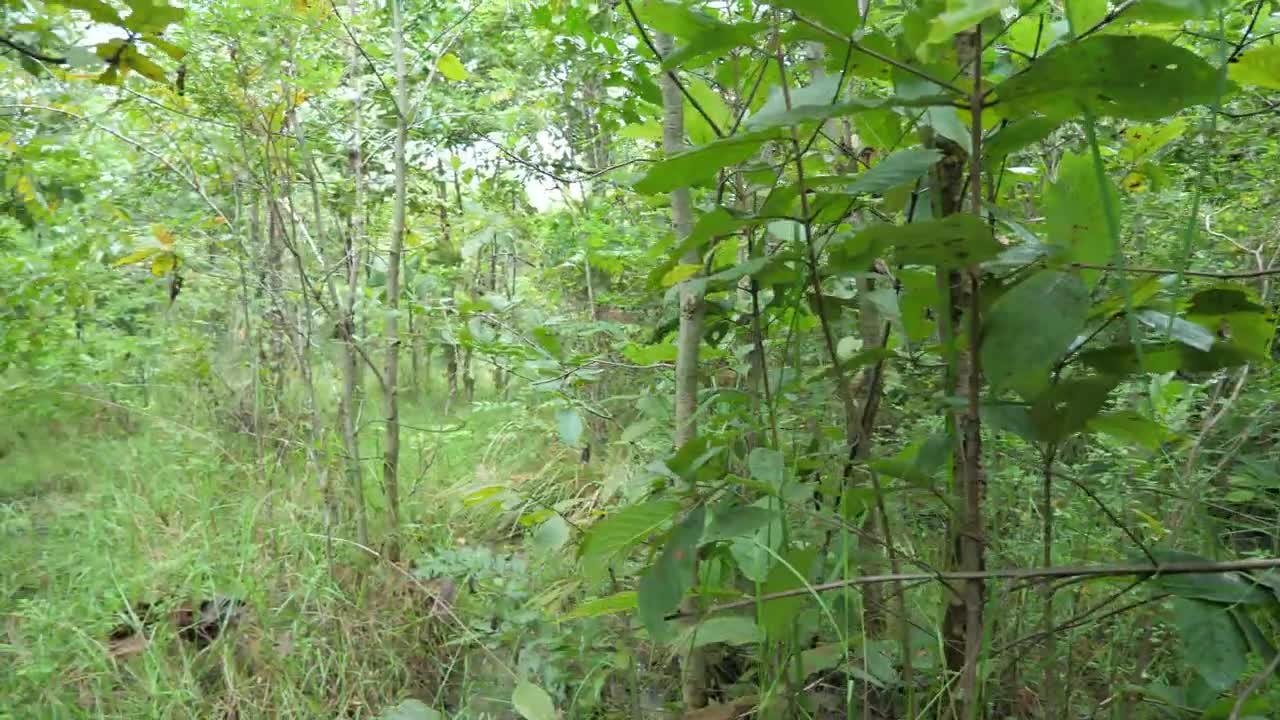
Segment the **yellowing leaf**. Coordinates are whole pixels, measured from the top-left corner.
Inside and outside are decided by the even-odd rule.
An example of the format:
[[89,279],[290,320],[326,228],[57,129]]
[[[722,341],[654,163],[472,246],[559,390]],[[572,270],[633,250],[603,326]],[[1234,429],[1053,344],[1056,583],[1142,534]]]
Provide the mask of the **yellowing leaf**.
[[18,177],[15,187],[17,194],[26,202],[30,202],[35,199],[34,186],[29,176],[23,175]]
[[162,225],[154,224],[151,229],[154,237],[162,246],[170,247],[175,244],[175,240],[171,233]]
[[1130,193],[1136,193],[1147,192],[1149,185],[1147,177],[1142,173],[1134,171],[1127,174],[1122,183],[1123,188]]
[[153,246],[136,250],[117,260],[113,264],[114,267],[119,267],[140,262],[161,251]]
[[457,56],[452,53],[446,53],[437,60],[436,69],[447,79],[451,81],[462,81],[468,78],[469,74]]
[[1243,54],[1238,61],[1228,66],[1228,75],[1232,80],[1241,84],[1272,89],[1280,89],[1280,46],[1268,45],[1256,47]]
[[163,252],[155,255],[150,268],[152,274],[157,277],[162,277],[172,271],[176,266],[176,257],[173,253],[167,252]]
[[670,287],[686,280],[696,275],[702,268],[701,264],[677,264],[662,277],[662,283],[664,287]]

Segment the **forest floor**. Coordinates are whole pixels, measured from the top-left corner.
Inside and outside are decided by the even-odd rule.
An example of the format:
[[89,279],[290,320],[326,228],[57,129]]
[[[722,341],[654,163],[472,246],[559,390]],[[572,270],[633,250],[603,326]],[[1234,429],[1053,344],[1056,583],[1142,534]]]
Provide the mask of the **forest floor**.
[[[0,718],[127,717],[131,718],[380,717],[406,699],[457,712],[461,705],[505,714],[516,675],[554,678],[576,660],[569,628],[546,624],[543,609],[572,591],[572,562],[559,537],[540,549],[519,520],[546,503],[564,508],[584,502],[564,494],[565,480],[584,481],[575,459],[554,450],[553,432],[533,432],[526,413],[514,404],[492,403],[446,420],[428,407],[407,407],[404,457],[406,561],[395,566],[374,555],[383,526],[375,431],[365,431],[366,478],[375,549],[351,543],[349,521],[330,543],[315,480],[297,451],[257,461],[259,449],[246,436],[206,429],[226,425],[189,411],[102,412],[44,425],[0,424]],[[341,456],[324,457],[334,481],[342,482]]]

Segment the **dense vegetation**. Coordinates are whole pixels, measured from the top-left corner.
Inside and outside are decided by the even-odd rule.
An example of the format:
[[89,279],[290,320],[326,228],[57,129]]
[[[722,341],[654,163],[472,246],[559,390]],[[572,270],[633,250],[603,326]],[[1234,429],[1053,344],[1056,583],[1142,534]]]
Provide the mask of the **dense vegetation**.
[[292,0],[3,0],[0,46],[0,718],[985,718],[1280,718],[1280,373],[1273,362],[1280,247],[1280,12],[1270,0],[547,0]]

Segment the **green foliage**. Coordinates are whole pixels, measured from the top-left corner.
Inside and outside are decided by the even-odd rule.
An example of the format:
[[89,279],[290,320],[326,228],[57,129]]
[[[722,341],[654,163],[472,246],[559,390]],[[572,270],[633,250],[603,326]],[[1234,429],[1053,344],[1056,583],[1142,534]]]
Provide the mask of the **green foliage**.
[[993,302],[985,318],[981,343],[981,358],[986,375],[995,389],[1013,389],[1032,394],[1047,383],[1049,367],[1061,357],[1084,328],[1088,305],[1088,293],[1079,276],[1074,273],[1045,270],[1032,275],[1003,294]]

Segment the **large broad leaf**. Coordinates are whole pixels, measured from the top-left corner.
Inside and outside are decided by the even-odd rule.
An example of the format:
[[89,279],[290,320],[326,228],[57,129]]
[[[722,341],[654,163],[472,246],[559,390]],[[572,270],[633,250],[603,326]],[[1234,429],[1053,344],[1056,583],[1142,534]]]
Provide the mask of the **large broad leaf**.
[[[1092,160],[1087,154],[1068,154],[1060,161],[1057,179],[1045,195],[1045,211],[1049,242],[1065,249],[1064,259],[1087,264],[1106,264],[1111,258],[1113,251],[1107,224],[1102,192]],[[1087,286],[1092,287],[1100,276],[1100,271],[1086,270],[1080,274]],[[1113,209],[1119,207],[1119,194],[1108,182],[1104,191],[1110,195]]]
[[847,241],[833,247],[833,260],[838,266],[856,271],[864,270],[869,259],[892,249],[899,263],[911,265],[932,265],[944,268],[957,268],[979,263],[997,255],[1004,247],[993,237],[990,227],[977,217],[967,214],[954,214],[941,219],[901,225],[878,224],[866,228]]
[[1040,117],[1032,117],[1018,120],[999,130],[983,145],[986,165],[996,167],[1006,156],[1031,144],[1045,139],[1063,123],[1060,119]]
[[734,539],[730,545],[730,551],[741,573],[749,580],[756,582],[765,581],[774,562],[773,551],[780,549],[784,533],[781,499],[773,497],[763,497],[752,503],[751,508],[761,509],[768,514],[768,519],[745,536]]
[[640,579],[638,588],[637,609],[640,618],[653,639],[662,639],[666,631],[665,615],[676,609],[693,579],[698,544],[705,526],[705,506],[699,505],[673,530],[661,555]]
[[1160,119],[1190,106],[1213,103],[1217,98],[1218,70],[1193,52],[1152,36],[1093,35],[1082,42],[1058,46],[1033,63],[1025,72],[1012,76],[997,87],[998,112],[1010,120],[1038,113],[1052,118],[1068,118],[1080,113],[1081,103],[1086,105],[1097,115],[1145,121]]
[[654,163],[643,177],[634,183],[633,187],[639,192],[649,194],[668,192],[676,188],[685,187],[710,179],[722,168],[744,161],[753,156],[766,141],[776,136],[772,130],[737,135],[707,144]]
[[729,24],[678,3],[652,1],[636,5],[637,14],[643,22],[662,32],[678,37],[682,42],[662,63],[664,70],[677,67],[695,58],[712,53],[720,53],[737,46],[751,43],[753,34],[767,27],[764,23],[749,23]]
[[1254,359],[1250,354],[1227,343],[1217,342],[1209,352],[1203,352],[1180,343],[1158,343],[1142,344],[1141,354],[1133,344],[1124,344],[1080,353],[1080,360],[1087,365],[1109,374],[1121,375],[1142,372],[1155,374],[1170,373],[1179,371],[1197,373],[1209,372],[1245,364]]
[[1242,54],[1237,61],[1228,66],[1228,74],[1231,79],[1239,84],[1280,91],[1280,45],[1259,45]]
[[814,123],[864,112],[894,107],[924,107],[952,103],[952,98],[937,95],[935,86],[931,86],[915,95],[900,95],[878,99],[840,99],[840,75],[826,75],[808,86],[792,90],[784,95],[780,89],[775,89],[761,108],[744,123],[748,129],[758,131],[785,127],[807,123]]
[[859,20],[858,7],[854,0],[843,0],[839,2],[831,0],[771,0],[770,5],[795,11],[797,15],[845,36],[851,35],[858,26]]
[[566,408],[557,411],[557,422],[560,438],[567,445],[571,447],[578,447],[584,427],[581,415],[576,408]]
[[1123,410],[1101,415],[1089,421],[1088,426],[1089,431],[1105,434],[1149,450],[1158,449],[1170,436],[1170,431],[1158,422],[1136,412]]
[[1270,360],[1270,349],[1275,331],[1274,315],[1259,304],[1253,291],[1243,286],[1232,284],[1221,284],[1198,292],[1193,297],[1184,319],[1215,334],[1217,346],[1225,345],[1254,361],[1264,362]]
[[587,601],[579,605],[562,617],[566,620],[588,618],[631,611],[637,607],[637,593],[633,591],[624,591],[612,595]]
[[1180,638],[1183,659],[1213,688],[1222,691],[1229,689],[1247,668],[1248,643],[1225,605],[1178,597],[1174,602],[1173,618]]
[[1107,0],[1066,0],[1066,13],[1070,29],[1073,35],[1079,35],[1100,22],[1107,16]]
[[558,720],[553,701],[549,694],[541,688],[526,681],[520,681],[514,689],[512,696],[512,704],[516,711],[526,720]]
[[776,450],[762,447],[753,449],[748,458],[748,467],[753,478],[776,488],[780,487],[784,479],[785,463],[782,454]]
[[440,74],[448,80],[456,82],[464,81],[469,77],[469,73],[465,68],[459,58],[454,53],[446,53],[437,60],[436,68]]
[[707,619],[685,632],[675,643],[678,647],[699,647],[719,643],[734,645],[756,644],[762,639],[760,629],[752,618],[741,616],[720,616]]
[[60,0],[60,4],[69,8],[83,10],[87,12],[93,21],[100,23],[122,26],[123,21],[117,10],[108,3],[101,0]]
[[925,174],[941,157],[941,153],[935,149],[918,147],[897,151],[890,155],[856,177],[843,191],[852,194],[866,194],[879,193],[914,181]]
[[1085,377],[1075,377],[1058,382],[1036,397],[1029,408],[1027,417],[1033,428],[1034,437],[1044,442],[1056,443],[1064,440],[1084,428],[1104,407],[1111,391],[1120,382],[1118,377],[1101,375]]
[[[1233,605],[1257,605],[1275,603],[1277,599],[1262,586],[1246,580],[1237,573],[1196,573],[1159,576],[1152,578],[1151,583],[1159,590],[1173,594],[1181,598]],[[1189,553],[1165,550],[1152,550],[1153,554],[1160,563],[1176,563],[1207,562],[1207,558]]]
[[704,544],[743,537],[754,533],[776,519],[776,514],[765,507],[733,505],[728,507],[715,509],[703,540]]
[[[786,591],[804,587],[809,581],[814,562],[818,551],[818,547],[792,548],[784,557],[785,562],[776,563],[764,583],[763,592],[767,594]],[[767,636],[774,639],[782,637],[789,625],[798,615],[810,597],[804,594],[798,594],[787,597],[767,601],[761,606],[760,615]]]
[[1125,145],[1119,150],[1118,157],[1127,163],[1137,163],[1148,159],[1166,145],[1184,134],[1189,125],[1189,120],[1185,117],[1178,117],[1166,123],[1155,125],[1142,125],[1126,127],[1120,134],[1126,139]]
[[956,33],[979,24],[988,17],[997,13],[1008,4],[1006,0],[947,0],[945,11],[933,17],[929,24],[926,43],[935,44],[953,41]]
[[181,8],[172,6],[163,0],[126,0],[126,4],[130,7],[131,12],[123,21],[124,27],[136,33],[158,33],[162,31],[169,25],[182,19],[186,11]]
[[1008,291],[993,303],[984,320],[981,356],[984,373],[995,389],[1033,389],[1041,386],[1050,367],[1058,360],[1084,328],[1089,302],[1088,292],[1077,274],[1046,270],[1034,274]]
[[570,527],[561,515],[554,514],[537,528],[533,534],[532,540],[535,548],[545,553],[558,551],[570,538]]
[[658,531],[674,518],[680,509],[680,502],[673,500],[659,500],[625,507],[612,515],[594,524],[586,531],[579,549],[579,556],[590,575],[593,570],[602,573],[605,565],[618,554]]

